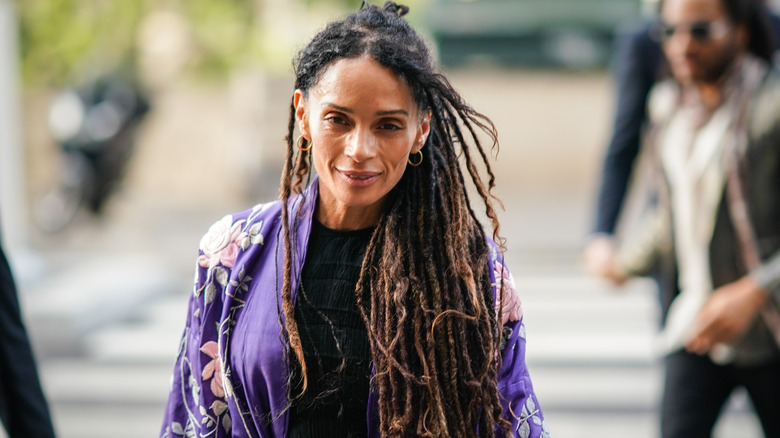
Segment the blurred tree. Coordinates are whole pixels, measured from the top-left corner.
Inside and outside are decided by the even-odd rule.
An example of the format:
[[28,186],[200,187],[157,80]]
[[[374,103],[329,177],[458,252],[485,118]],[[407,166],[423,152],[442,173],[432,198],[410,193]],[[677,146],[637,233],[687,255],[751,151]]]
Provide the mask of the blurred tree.
[[[26,88],[51,87],[78,80],[95,72],[134,67],[139,27],[146,16],[155,11],[170,10],[182,15],[188,24],[193,51],[188,67],[193,73],[208,77],[223,77],[248,60],[266,62],[268,56],[274,56],[279,52],[270,53],[267,49],[269,42],[262,40],[272,38],[260,25],[265,0],[14,0],[19,14],[22,76]],[[314,2],[310,0],[297,0],[298,7],[309,9],[317,4],[327,3],[338,10],[344,11],[357,9],[363,0],[329,0],[325,2]]]
[[22,75],[25,85],[32,87],[58,85],[83,73],[84,69],[98,69],[114,67],[124,62],[128,62],[134,47],[135,31],[146,6],[143,1],[57,0],[16,0],[19,15]]
[[257,8],[258,4],[253,0],[187,0],[182,3],[185,15],[190,23],[196,47],[196,62],[201,72],[210,75],[220,76],[229,71],[249,52],[256,43],[256,39],[252,37],[252,31],[255,26],[258,14]]

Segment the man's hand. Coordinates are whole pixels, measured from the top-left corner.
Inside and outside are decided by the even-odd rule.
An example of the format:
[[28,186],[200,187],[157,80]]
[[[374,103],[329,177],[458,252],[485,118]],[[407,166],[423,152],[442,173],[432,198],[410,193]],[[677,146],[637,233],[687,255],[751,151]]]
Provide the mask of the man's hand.
[[617,251],[613,237],[606,235],[600,235],[592,239],[587,245],[584,251],[584,262],[586,271],[593,275],[595,275],[607,280],[616,285],[620,285],[626,281],[628,276],[617,267]]
[[686,343],[686,349],[691,352],[702,355],[709,353],[713,346],[722,343],[726,343],[736,340],[745,333],[767,299],[766,295],[756,284],[753,278],[748,275],[739,280],[716,289],[711,295],[698,315],[694,327],[693,334]]

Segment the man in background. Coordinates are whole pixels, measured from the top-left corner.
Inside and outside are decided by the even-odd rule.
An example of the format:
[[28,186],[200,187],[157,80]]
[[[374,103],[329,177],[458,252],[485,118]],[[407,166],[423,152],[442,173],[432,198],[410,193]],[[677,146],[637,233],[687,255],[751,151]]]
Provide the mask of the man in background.
[[[614,255],[615,247],[614,236],[629,185],[641,147],[642,132],[647,122],[647,99],[651,89],[657,82],[669,76],[661,47],[660,29],[655,22],[645,23],[621,35],[617,40],[613,63],[613,73],[616,84],[616,101],[614,122],[610,141],[604,157],[597,201],[595,223],[584,252],[586,267],[590,272],[599,275],[609,268],[609,261]],[[780,35],[780,15],[766,9],[776,48]],[[775,63],[780,63],[780,50],[775,53]]]
[[0,244],[0,418],[10,438],[54,438],[55,434],[46,400],[41,387],[31,345],[23,322],[15,285],[7,259]]
[[650,266],[663,266],[661,292],[664,325],[658,340],[659,351],[664,354],[664,387],[661,408],[662,438],[709,437],[727,399],[736,387],[745,387],[767,437],[780,437],[780,329],[777,310],[780,303],[780,107],[780,72],[771,65],[775,45],[763,5],[755,0],[661,0],[661,25],[662,47],[674,79],[655,86],[650,97],[647,144],[658,179],[658,200],[649,221],[621,249],[620,256],[609,259],[601,276],[620,284],[627,276],[645,274]]

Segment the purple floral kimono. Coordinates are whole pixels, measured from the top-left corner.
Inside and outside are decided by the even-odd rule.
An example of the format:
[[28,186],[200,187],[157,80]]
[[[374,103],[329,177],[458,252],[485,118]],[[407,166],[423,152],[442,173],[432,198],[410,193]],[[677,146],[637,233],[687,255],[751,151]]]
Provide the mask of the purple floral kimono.
[[[286,387],[288,371],[284,359],[285,345],[282,335],[281,285],[284,260],[281,226],[281,202],[276,201],[225,217],[213,225],[201,240],[195,284],[190,298],[188,315],[175,364],[171,389],[160,437],[285,437],[287,432]],[[507,282],[503,310],[505,327],[511,330],[503,351],[503,364],[498,376],[505,415],[512,422],[513,437],[549,437],[525,363],[525,329],[521,320],[522,310],[517,292],[495,244],[491,241],[492,280]],[[290,200],[290,218],[300,207],[297,243],[293,257],[294,272],[300,272],[304,262],[317,196],[317,179],[304,193]],[[379,437],[377,394],[370,390],[367,410],[369,437]],[[298,289],[293,281],[293,293]]]

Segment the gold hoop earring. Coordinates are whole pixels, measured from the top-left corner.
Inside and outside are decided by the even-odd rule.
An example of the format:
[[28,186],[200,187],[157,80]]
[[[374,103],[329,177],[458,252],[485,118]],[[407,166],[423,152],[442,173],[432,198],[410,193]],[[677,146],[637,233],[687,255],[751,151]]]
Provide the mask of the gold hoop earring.
[[302,151],[309,151],[313,146],[313,142],[309,142],[308,148],[304,148],[302,145],[304,140],[306,140],[304,136],[300,135],[296,140],[296,146]]
[[420,158],[418,162],[415,163],[411,161],[411,158],[408,159],[408,162],[410,166],[416,167],[420,165],[423,161],[424,156],[423,155],[422,150],[418,150],[417,154],[419,154]]

